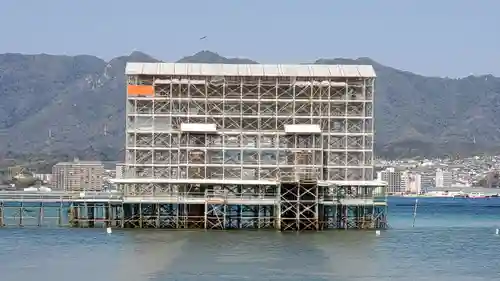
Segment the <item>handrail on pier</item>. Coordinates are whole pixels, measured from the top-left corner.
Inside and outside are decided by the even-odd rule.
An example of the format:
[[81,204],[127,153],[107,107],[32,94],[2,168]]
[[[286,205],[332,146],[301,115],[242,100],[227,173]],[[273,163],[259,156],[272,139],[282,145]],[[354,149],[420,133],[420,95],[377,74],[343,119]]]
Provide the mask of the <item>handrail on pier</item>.
[[124,197],[121,193],[99,192],[74,192],[54,191],[50,192],[30,191],[0,191],[0,202],[7,202],[5,201],[15,202],[19,201],[20,202],[24,201],[37,202],[70,202],[82,200],[83,201],[103,201],[120,200]]

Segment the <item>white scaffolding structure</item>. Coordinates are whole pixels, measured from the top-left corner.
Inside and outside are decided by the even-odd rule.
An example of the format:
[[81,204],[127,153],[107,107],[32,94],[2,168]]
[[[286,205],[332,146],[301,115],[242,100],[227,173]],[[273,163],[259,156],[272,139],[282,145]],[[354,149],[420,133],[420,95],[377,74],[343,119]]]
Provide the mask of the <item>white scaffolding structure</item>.
[[[168,198],[193,195],[196,189],[205,199],[205,225],[223,226],[231,223],[207,221],[207,217],[224,217],[226,210],[227,200],[240,198],[255,199],[250,205],[259,205],[265,200],[286,201],[282,195],[291,193],[292,188],[280,195],[279,186],[284,182],[359,183],[373,180],[373,140],[374,136],[373,103],[375,73],[371,65],[245,65],[161,63],[128,63],[126,69],[128,85],[126,113],[126,157],[124,178],[118,181],[126,197],[151,196]],[[281,211],[273,211],[273,216],[279,220]],[[251,194],[242,192],[249,188],[256,192]],[[315,201],[320,199],[318,193],[312,193]]]

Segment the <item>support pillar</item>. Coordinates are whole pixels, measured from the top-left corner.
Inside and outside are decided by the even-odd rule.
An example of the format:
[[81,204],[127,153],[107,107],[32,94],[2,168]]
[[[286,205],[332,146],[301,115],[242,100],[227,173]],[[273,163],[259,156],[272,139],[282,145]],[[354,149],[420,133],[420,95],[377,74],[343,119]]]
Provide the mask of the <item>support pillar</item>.
[[4,203],[2,202],[0,202],[0,227],[4,227],[5,226],[4,219]]
[[87,205],[88,209],[87,208],[88,214],[87,212],[88,226],[90,228],[94,228],[95,226],[95,204],[92,203]]
[[58,225],[60,228],[63,224],[63,204],[62,200],[61,200],[58,210]]
[[38,217],[38,224],[37,222],[38,227],[41,227],[43,223],[44,213],[44,206],[43,202],[40,202]]
[[24,206],[23,202],[22,200],[20,204],[19,215],[19,227],[22,227],[23,226],[23,222]]
[[105,227],[111,227],[111,206],[109,202],[107,203],[105,203],[103,207],[104,211],[104,216],[105,224],[104,222]]

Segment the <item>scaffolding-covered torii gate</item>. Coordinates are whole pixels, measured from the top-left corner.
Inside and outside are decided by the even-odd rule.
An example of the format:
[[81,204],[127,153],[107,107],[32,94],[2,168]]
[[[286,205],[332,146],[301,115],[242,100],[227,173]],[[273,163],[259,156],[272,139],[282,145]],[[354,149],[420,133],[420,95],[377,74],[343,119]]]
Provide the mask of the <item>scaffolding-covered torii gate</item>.
[[[384,184],[373,182],[373,139],[374,135],[373,108],[375,73],[371,65],[245,65],[158,63],[127,63],[127,92],[126,157],[124,178],[115,180],[124,194],[124,200],[160,201],[165,204],[166,217],[176,217],[164,225],[180,227],[197,227],[221,229],[250,227],[289,230],[310,230],[361,225],[347,220],[333,224],[329,214],[346,214],[344,207],[350,209],[354,201],[372,207],[374,200],[351,198],[330,199],[330,185],[345,189],[363,186],[368,189]],[[367,213],[359,210],[355,214]]]

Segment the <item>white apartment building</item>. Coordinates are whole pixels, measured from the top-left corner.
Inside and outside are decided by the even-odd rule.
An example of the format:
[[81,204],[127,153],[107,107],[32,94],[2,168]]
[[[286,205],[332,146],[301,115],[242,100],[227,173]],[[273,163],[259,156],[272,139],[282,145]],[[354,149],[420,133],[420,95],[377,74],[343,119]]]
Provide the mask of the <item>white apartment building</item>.
[[450,171],[446,171],[442,169],[439,168],[436,170],[435,181],[436,188],[442,189],[443,188],[449,188],[452,186],[453,182],[453,173]]
[[418,173],[411,172],[407,171],[406,171],[402,173],[401,181],[401,186],[402,190],[406,193],[416,194],[420,194],[422,191],[422,176]]
[[399,193],[404,192],[404,190],[402,186],[402,176],[403,172],[399,171],[396,171],[394,168],[390,167],[383,171],[378,172],[377,175],[377,180],[383,181],[387,182],[387,192],[390,193]]
[[427,191],[434,190],[435,188],[435,173],[430,173],[426,172],[420,174],[421,176],[421,187],[423,191]]
[[74,162],[60,162],[55,165],[52,170],[52,186],[54,190],[77,191],[99,191],[103,189],[103,176],[105,171],[102,162],[92,161],[80,161],[76,159]]

